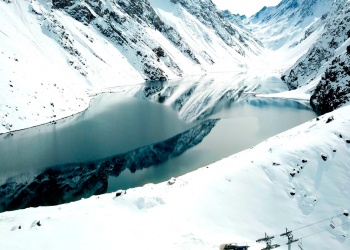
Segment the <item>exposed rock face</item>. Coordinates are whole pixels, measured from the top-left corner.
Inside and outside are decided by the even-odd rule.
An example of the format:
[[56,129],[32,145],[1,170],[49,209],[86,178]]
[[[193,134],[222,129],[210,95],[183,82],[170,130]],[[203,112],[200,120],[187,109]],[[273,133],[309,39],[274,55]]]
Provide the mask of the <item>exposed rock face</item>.
[[85,24],[90,24],[96,17],[96,15],[92,13],[92,12],[88,7],[83,5],[83,6],[76,5],[71,8],[67,8],[67,10],[65,10],[73,16],[76,20]]
[[[111,40],[126,50],[131,49],[137,54],[141,63],[137,65],[139,69],[145,76],[145,80],[156,80],[169,78],[159,62],[159,57],[152,52],[155,46],[160,46],[156,41],[146,42],[152,40],[144,30],[144,27],[149,26],[160,31],[163,31],[177,43],[182,44],[189,52],[183,52],[189,54],[190,50],[181,37],[176,31],[168,32],[172,28],[167,26],[162,22],[148,2],[143,0],[133,1],[125,1],[111,2],[107,0],[95,1],[87,0],[83,2],[76,2],[73,6],[65,8],[64,11],[80,22],[94,26],[107,38]],[[179,66],[169,56],[164,53],[163,57],[167,59],[168,63],[166,66],[170,68],[176,75],[181,76],[182,72]],[[132,34],[128,31],[130,28],[140,32]],[[190,57],[198,64],[200,63],[194,56]],[[176,33],[172,37],[170,33]]]
[[228,10],[224,10],[220,12],[219,13],[220,17],[235,24],[240,27],[244,29],[246,29],[247,28],[243,22],[243,21],[247,19],[248,18],[244,15],[234,14],[232,13]]
[[177,156],[200,143],[210,132],[216,124],[218,120],[207,120],[189,130],[175,136],[164,141],[140,148],[134,150],[124,154],[116,155],[106,159],[90,162],[63,165],[49,168],[38,174],[26,174],[12,177],[7,179],[4,183],[0,183],[0,211],[12,210],[35,206],[52,205],[60,204],[104,193],[107,191],[109,176],[118,176],[123,170],[128,169],[132,172],[158,164]]
[[94,164],[75,164],[77,165],[72,165],[50,168],[37,175],[22,175],[9,178],[5,183],[0,186],[0,192],[1,196],[0,201],[0,211],[12,210],[46,205],[55,205],[75,200],[81,198],[104,193],[107,190],[108,178],[107,172]]
[[[232,36],[237,38],[244,46],[255,54],[258,55],[260,51],[255,51],[248,45],[248,41],[251,44],[257,44],[262,47],[264,47],[260,40],[255,36],[252,35],[249,29],[243,21],[246,21],[247,17],[245,16],[241,16],[237,14],[232,14],[229,10],[225,10],[218,13],[220,17],[224,20],[225,20],[234,25],[235,29],[230,29],[226,32],[229,32]],[[231,32],[237,30],[235,31],[239,30],[239,32]]]
[[52,0],[53,7],[58,8],[58,9],[67,7],[73,5],[73,1],[75,0]]
[[244,40],[249,39],[240,32],[229,22],[222,18],[211,0],[172,0],[173,3],[179,4],[203,23],[208,27],[212,28],[223,41],[228,45],[237,47],[236,51],[242,55],[246,54],[245,53],[241,46],[242,44],[247,47],[249,47]]
[[324,75],[319,83],[316,87],[310,101],[311,106],[317,111],[321,113],[326,113],[334,110],[340,107],[345,104],[350,102],[350,53],[344,53],[344,54],[335,58],[327,69]]

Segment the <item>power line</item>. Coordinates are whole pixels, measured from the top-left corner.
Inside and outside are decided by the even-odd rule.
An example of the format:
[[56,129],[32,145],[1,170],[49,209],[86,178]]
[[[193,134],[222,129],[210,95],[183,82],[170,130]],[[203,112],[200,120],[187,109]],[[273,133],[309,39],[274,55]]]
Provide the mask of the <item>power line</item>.
[[[328,220],[332,220],[335,217],[339,217],[343,215],[348,218],[348,214],[342,213],[337,215],[306,225],[292,230],[290,230],[286,229],[286,232],[279,235],[275,235],[269,236],[265,233],[265,237],[259,239],[254,242],[244,242],[247,244],[255,243],[254,245],[263,241],[264,242],[266,243],[266,247],[261,250],[268,250],[280,247],[280,245],[276,244],[272,245],[272,239],[276,239],[278,237],[282,237],[286,236],[288,237],[288,241],[287,245],[291,246],[290,245],[295,242],[300,241],[303,239],[323,232],[328,230],[330,229],[325,229],[305,236],[294,239],[293,238],[292,232],[300,230],[309,227],[313,226],[320,223]],[[334,228],[345,225],[350,224],[350,221],[337,225],[333,225],[332,229],[333,228]]]
[[[327,231],[330,229],[325,229],[320,231],[319,231],[315,233],[305,236],[299,238],[299,240],[302,239],[313,236],[314,235],[321,233],[325,231]],[[345,222],[347,223],[343,223],[338,225],[333,226],[335,227],[344,226],[342,225],[350,224],[350,222]]]
[[[348,216],[344,215],[344,213],[342,213],[319,221],[303,226],[289,231],[291,232],[296,231],[312,226],[328,220],[330,220],[335,217],[339,217],[343,215],[347,217]],[[270,236],[275,238],[277,237],[279,237],[282,235],[277,234],[275,235]]]
[[295,231],[306,228],[307,227],[309,227],[320,223],[325,221],[330,220],[335,217],[338,217],[344,214],[338,214],[338,215],[330,217],[331,218],[322,219],[324,220],[319,221],[303,226],[302,227],[291,230],[291,231]]
[[276,248],[277,248],[281,245],[275,244],[273,246],[271,242],[274,237],[275,239],[275,236],[268,236],[265,232],[265,237],[257,240],[255,241],[258,242],[265,241],[266,243],[266,247],[261,250],[268,250]]
[[293,239],[293,236],[292,231],[288,231],[287,227],[286,229],[286,232],[280,235],[280,236],[284,237],[285,235],[288,239],[287,246],[288,244],[288,250],[291,250],[291,244],[296,242],[299,240],[297,239]]

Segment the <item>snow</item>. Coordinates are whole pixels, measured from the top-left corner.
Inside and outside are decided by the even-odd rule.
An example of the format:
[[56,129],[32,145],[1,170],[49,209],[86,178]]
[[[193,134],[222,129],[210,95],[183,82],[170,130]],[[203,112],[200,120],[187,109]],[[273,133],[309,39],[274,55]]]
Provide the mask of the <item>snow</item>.
[[[54,119],[52,110],[55,109],[67,110],[67,113],[75,113],[87,107],[88,101],[85,95],[78,96],[74,94],[78,89],[83,93],[87,88],[82,84],[76,84],[77,77],[66,67],[57,70],[54,63],[62,60],[59,55],[62,52],[56,49],[57,47],[52,40],[47,37],[41,40],[37,39],[38,35],[42,31],[34,24],[37,20],[23,15],[19,19],[14,13],[24,13],[26,6],[20,1],[13,5],[9,5],[4,8],[4,2],[0,3],[1,27],[1,47],[0,51],[1,75],[0,96],[1,102],[0,106],[1,120],[0,132],[4,132],[4,125],[8,126],[14,129],[50,121]],[[56,119],[67,115],[63,112],[58,112]],[[72,109],[68,103],[68,100],[73,102],[77,108]],[[32,28],[30,30],[26,29],[28,25]],[[51,106],[50,103],[54,103],[55,107]],[[32,51],[26,48],[34,48]]]
[[249,25],[253,30],[254,35],[264,43],[264,45],[273,50],[277,50],[283,47],[291,45],[300,39],[300,36],[303,36],[306,30],[313,25],[318,25],[323,14],[327,13],[331,7],[333,2],[332,0],[321,0],[315,1],[305,0],[295,1],[283,0],[275,7],[269,7],[262,10],[250,18]]
[[[0,213],[0,249],[218,249],[221,244],[230,243],[249,244],[252,250],[264,248],[265,244],[255,242],[265,234],[276,236],[273,242],[283,245],[279,249],[287,249],[286,240],[279,236],[287,228],[293,231],[294,238],[302,238],[304,249],[328,249],[349,250],[350,219],[342,214],[350,209],[350,179],[349,175],[350,149],[350,104],[267,140],[252,148],[195,171],[159,184],[148,184],[142,187],[127,190],[118,197],[110,193],[59,206],[32,208],[9,212]],[[119,47],[102,37],[93,27],[83,25],[62,12],[53,9],[44,1],[13,1],[13,5],[0,1],[0,133],[24,128],[56,120],[86,109],[94,95],[104,91],[120,91],[121,95],[134,95],[145,76],[136,69],[138,58],[128,50]],[[210,29],[179,5],[163,1],[149,0],[157,13],[169,25],[174,27],[195,52],[202,64],[197,66],[161,33],[149,27],[145,27],[141,30],[149,35],[144,40],[156,41],[163,46],[172,59],[180,65],[184,76],[197,75],[209,72],[241,71],[257,82],[268,79],[280,85],[279,76],[294,64],[308,50],[324,31],[324,27],[319,18],[326,11],[329,1],[324,0],[325,5],[314,10],[315,19],[306,18],[301,25],[289,30],[290,24],[284,19],[270,31],[271,23],[250,23],[250,26],[269,48],[264,49],[252,46],[256,51],[245,50],[247,57],[239,57]],[[263,97],[291,98],[308,101],[312,91],[320,79],[320,74],[307,85],[292,91],[257,95]],[[59,25],[63,25],[67,33],[67,44],[73,44],[81,56],[76,58],[63,50],[56,41],[60,30]],[[217,97],[227,83],[227,78],[218,89],[206,90]],[[165,73],[173,78],[179,77],[173,69],[164,67]],[[338,55],[344,54],[349,40],[334,52]],[[177,98],[184,92],[180,87],[171,98]],[[190,102],[183,112],[190,113],[193,108]],[[305,38],[305,30],[315,28],[311,34]],[[208,62],[208,56],[217,63],[211,66]],[[50,26],[54,19],[58,21],[59,26]],[[291,34],[292,39],[285,39],[286,31]],[[166,59],[162,59],[158,65],[166,65]],[[333,229],[329,226],[332,221],[337,226]],[[68,65],[69,60],[78,70]],[[179,117],[187,117],[180,112]]]
[[[203,51],[213,56],[211,58],[215,63],[208,69],[208,72],[221,72],[242,70],[241,66],[243,58],[237,58],[233,53],[233,51],[228,51],[226,47],[227,46],[217,35],[214,31],[206,27],[182,7],[178,5],[175,5],[168,1],[153,0],[149,1],[159,16],[178,31],[185,41],[189,43],[194,50],[199,54],[202,54],[202,60],[206,58],[203,54]],[[185,74],[188,75],[199,74],[200,72],[192,71],[192,74]],[[252,53],[249,54],[253,57]]]

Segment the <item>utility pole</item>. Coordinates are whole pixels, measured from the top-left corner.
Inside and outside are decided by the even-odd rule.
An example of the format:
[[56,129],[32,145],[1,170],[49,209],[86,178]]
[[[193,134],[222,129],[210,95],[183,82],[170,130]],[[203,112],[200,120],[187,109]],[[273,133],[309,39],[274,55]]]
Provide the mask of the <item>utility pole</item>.
[[265,237],[257,240],[255,241],[258,242],[265,241],[266,243],[266,247],[261,250],[268,250],[276,248],[280,246],[281,245],[276,244],[272,245],[271,242],[271,241],[274,237],[275,236],[270,236],[272,237],[268,236],[265,232]]
[[288,231],[287,227],[286,229],[286,232],[280,235],[281,236],[287,236],[288,238],[288,243],[287,241],[288,249],[289,250],[291,250],[291,244],[298,241],[300,239],[296,239],[294,240],[293,238],[292,231]]

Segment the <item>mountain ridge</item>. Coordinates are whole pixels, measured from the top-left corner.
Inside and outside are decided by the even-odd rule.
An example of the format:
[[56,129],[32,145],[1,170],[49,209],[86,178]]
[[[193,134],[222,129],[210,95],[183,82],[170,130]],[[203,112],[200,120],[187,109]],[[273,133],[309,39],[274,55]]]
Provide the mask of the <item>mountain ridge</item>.
[[[97,93],[107,87],[141,83],[148,80],[163,80],[196,75],[203,75],[210,72],[239,71],[243,72],[249,69],[251,62],[259,59],[264,51],[271,49],[278,53],[295,54],[293,58],[296,62],[282,70],[282,79],[292,89],[309,85],[307,92],[311,95],[328,67],[335,58],[345,53],[345,47],[339,52],[339,48],[348,41],[346,28],[349,23],[348,0],[336,0],[333,5],[332,0],[283,0],[277,6],[264,8],[249,19],[245,19],[226,11],[218,11],[211,0],[140,0],[136,1],[120,0],[116,1],[104,0],[93,1],[61,0],[46,1],[40,0],[24,1],[12,0],[0,2],[0,10],[3,17],[0,36],[2,47],[0,59],[4,69],[0,72],[2,99],[0,103],[0,132],[6,132],[53,121],[81,111],[88,107],[92,93]],[[328,40],[328,46],[323,45],[322,40]],[[50,93],[50,99],[45,93]]]
[[[260,53],[261,46],[248,32],[221,18],[212,2],[208,0],[200,2],[205,4],[196,10],[192,8],[198,1],[150,1],[144,0],[132,1],[122,0],[118,1],[102,0],[97,1],[55,0],[50,2],[40,0],[24,1],[14,0],[12,1],[0,1],[0,10],[2,17],[0,61],[5,67],[0,74],[0,78],[4,83],[1,88],[3,94],[0,104],[0,132],[11,131],[52,121],[84,110],[89,104],[91,92],[98,92],[107,87],[141,83],[148,80],[163,80],[193,75],[201,75],[211,72],[238,70],[246,68],[246,61]],[[48,99],[43,91],[47,91],[52,95]],[[25,83],[29,81],[31,86]]]

